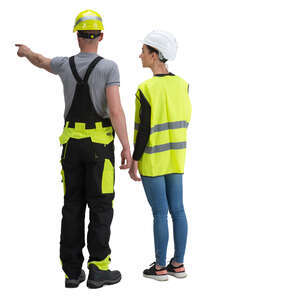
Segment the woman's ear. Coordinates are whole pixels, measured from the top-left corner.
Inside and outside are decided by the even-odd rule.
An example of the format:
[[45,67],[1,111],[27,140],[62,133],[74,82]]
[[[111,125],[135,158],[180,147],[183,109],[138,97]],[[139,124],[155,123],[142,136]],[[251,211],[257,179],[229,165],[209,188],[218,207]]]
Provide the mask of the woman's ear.
[[152,59],[154,60],[158,58],[158,56],[156,52],[152,52],[151,55],[152,53]]

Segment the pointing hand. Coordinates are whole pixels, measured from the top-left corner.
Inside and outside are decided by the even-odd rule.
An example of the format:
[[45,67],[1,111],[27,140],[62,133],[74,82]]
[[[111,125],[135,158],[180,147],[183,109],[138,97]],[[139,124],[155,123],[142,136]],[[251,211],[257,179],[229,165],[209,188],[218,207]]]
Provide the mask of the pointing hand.
[[16,47],[19,47],[17,54],[19,57],[23,57],[25,56],[31,51],[30,48],[25,45],[21,44],[15,44]]

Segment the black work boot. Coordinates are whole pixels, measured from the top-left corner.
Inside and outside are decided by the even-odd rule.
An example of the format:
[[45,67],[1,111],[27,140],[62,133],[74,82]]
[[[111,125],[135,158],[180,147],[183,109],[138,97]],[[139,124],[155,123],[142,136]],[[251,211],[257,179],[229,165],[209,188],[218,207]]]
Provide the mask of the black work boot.
[[121,274],[119,271],[101,270],[95,265],[93,264],[89,264],[88,269],[89,267],[89,274],[87,282],[87,287],[90,288],[100,288],[105,285],[110,285],[118,283],[121,279]]
[[73,279],[65,278],[65,287],[68,288],[74,288],[78,287],[81,282],[85,281],[86,277],[84,270],[81,270],[81,274],[79,275],[78,279]]

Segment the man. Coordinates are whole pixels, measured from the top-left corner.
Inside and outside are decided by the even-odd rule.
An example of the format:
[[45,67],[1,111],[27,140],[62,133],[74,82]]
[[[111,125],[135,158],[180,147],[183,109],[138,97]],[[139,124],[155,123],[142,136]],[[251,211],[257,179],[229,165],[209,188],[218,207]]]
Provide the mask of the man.
[[89,275],[87,282],[88,288],[99,288],[106,284],[115,284],[121,280],[121,275],[119,271],[109,271],[109,266],[111,250],[109,246],[110,228],[113,215],[114,183],[114,133],[116,132],[123,147],[121,154],[121,169],[129,169],[131,162],[131,157],[126,126],[125,116],[120,102],[119,87],[120,83],[118,67],[113,61],[105,59],[97,55],[98,44],[103,38],[103,31],[102,17],[96,12],[89,9],[80,13],[76,18],[73,32],[77,32],[77,36],[80,53],[71,57],[57,57],[50,59],[33,52],[25,45],[17,44],[19,56],[27,58],[31,63],[52,73],[59,75],[64,85],[65,107],[65,126],[59,141],[63,147],[61,156],[62,172],[62,177],[64,185],[64,205],[62,211],[61,237],[60,244],[60,256],[63,269],[66,275],[65,287],[77,287],[85,278],[85,272],[81,269],[83,261],[82,249],[85,245],[84,226],[85,209],[87,203],[90,210],[90,219],[87,237],[87,244],[90,256],[88,261]]

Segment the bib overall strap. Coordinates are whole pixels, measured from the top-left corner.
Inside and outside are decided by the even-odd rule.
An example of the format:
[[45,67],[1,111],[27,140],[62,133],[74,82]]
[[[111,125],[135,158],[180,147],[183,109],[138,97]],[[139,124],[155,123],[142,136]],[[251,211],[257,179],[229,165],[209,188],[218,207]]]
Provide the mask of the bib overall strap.
[[74,60],[74,56],[73,56],[69,58],[69,62],[71,70],[77,82],[77,83],[81,84],[79,83],[83,83],[83,81],[79,75],[76,69],[75,63]]
[[98,62],[103,59],[102,57],[98,56],[90,63],[90,65],[88,67],[83,80],[84,82],[88,82],[88,79],[90,74]]
[[78,73],[76,68],[74,60],[74,56],[73,56],[69,58],[69,62],[71,70],[77,82],[77,83],[81,84],[85,82],[86,84],[90,75],[90,74],[98,62],[102,59],[103,59],[102,57],[98,56],[92,61],[88,67],[83,80]]

